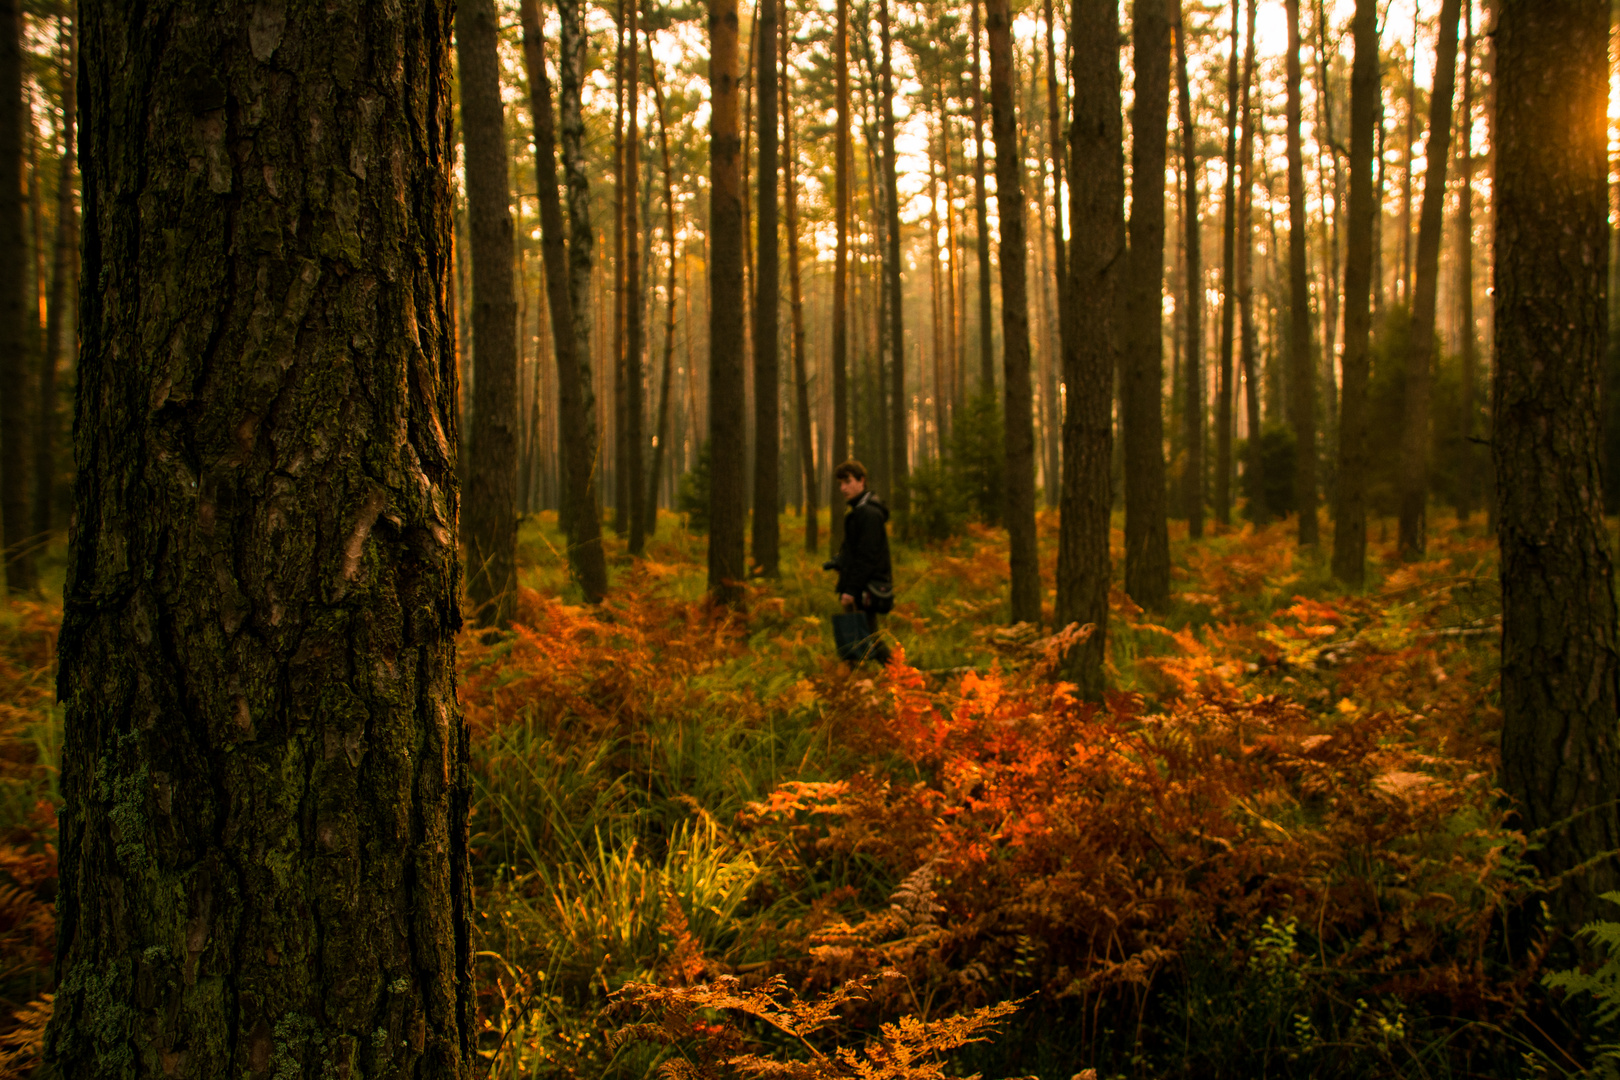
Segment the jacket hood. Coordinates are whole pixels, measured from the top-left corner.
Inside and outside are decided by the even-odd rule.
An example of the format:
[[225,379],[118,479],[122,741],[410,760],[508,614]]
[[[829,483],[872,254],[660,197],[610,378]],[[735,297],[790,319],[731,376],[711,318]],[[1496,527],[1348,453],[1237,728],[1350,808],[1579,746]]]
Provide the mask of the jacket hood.
[[874,492],[867,490],[849,504],[852,510],[864,506],[870,506],[879,512],[886,523],[890,518],[890,510],[877,496]]

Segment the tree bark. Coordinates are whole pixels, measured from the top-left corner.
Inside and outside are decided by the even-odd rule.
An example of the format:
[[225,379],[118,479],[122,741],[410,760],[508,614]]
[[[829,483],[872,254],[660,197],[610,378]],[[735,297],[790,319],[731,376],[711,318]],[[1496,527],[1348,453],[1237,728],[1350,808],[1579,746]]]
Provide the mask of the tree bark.
[[32,538],[32,509],[29,486],[34,448],[28,366],[34,316],[26,302],[28,274],[22,187],[24,115],[22,45],[22,14],[20,0],[0,0],[0,175],[12,180],[0,185],[0,529],[8,590],[15,595],[32,592],[37,583]]
[[1402,437],[1402,466],[1400,470],[1399,549],[1403,560],[1421,559],[1425,549],[1425,524],[1429,482],[1432,424],[1430,399],[1436,327],[1440,251],[1450,146],[1451,125],[1461,1],[1443,0],[1438,30],[1436,63],[1426,157],[1427,165],[1417,242],[1412,321],[1408,349]]
[[986,155],[984,133],[984,101],[981,63],[980,0],[970,0],[972,36],[970,65],[973,98],[972,105],[976,156],[974,173],[976,226],[977,231],[980,377],[980,392],[994,397],[995,387],[992,324],[991,263],[985,164]]
[[758,67],[758,232],[753,334],[754,370],[754,460],[752,554],[755,570],[771,578],[779,575],[780,406],[779,351],[778,139],[777,0],[761,0],[753,35]]
[[906,393],[904,335],[899,202],[895,125],[891,19],[888,0],[878,0],[881,49],[880,119],[887,222],[884,267],[889,299],[887,314],[891,347],[890,390],[890,433],[889,478],[891,486],[891,506],[903,518],[908,508],[908,413]]
[[804,542],[806,552],[815,552],[819,545],[819,485],[815,445],[812,430],[805,345],[797,199],[796,164],[793,133],[794,121],[790,93],[793,73],[789,63],[789,29],[786,0],[781,0],[781,113],[782,117],[784,198],[790,274],[793,364],[796,404],[795,429],[803,480]]
[[502,627],[509,624],[516,593],[516,510],[518,434],[516,324],[517,308],[513,277],[514,234],[510,209],[504,111],[500,95],[496,16],[492,0],[461,0],[456,19],[459,76],[472,273],[472,342],[474,353],[474,397],[468,468],[467,520],[468,592],[477,623]]
[[1118,332],[1115,302],[1121,257],[1125,251],[1123,152],[1118,0],[1073,0],[1071,32],[1075,45],[1071,61],[1071,84],[1074,94],[1070,170],[1071,235],[1068,292],[1073,332],[1064,344],[1064,370],[1068,393],[1064,423],[1063,479],[1056,608],[1058,625],[1092,625],[1091,636],[1070,651],[1064,665],[1065,674],[1087,699],[1100,700],[1104,687],[1103,663],[1108,619],[1111,427],[1111,407]]
[[1015,76],[1008,0],[986,0],[986,20],[991,72],[992,137],[995,143],[1002,302],[1004,409],[1004,513],[1009,535],[1011,621],[1039,624],[1041,613],[1041,588],[1035,526],[1033,391],[1030,369],[1030,341],[1026,277],[1027,253],[1024,224],[1022,176],[1014,98]]
[[1185,362],[1183,376],[1183,432],[1187,465],[1182,477],[1183,509],[1188,519],[1190,538],[1197,539],[1203,536],[1204,509],[1206,421],[1205,417],[1202,316],[1203,304],[1203,277],[1198,183],[1197,132],[1194,122],[1189,83],[1184,14],[1179,9],[1175,28],[1176,68],[1184,179],[1182,213],[1185,272],[1185,286],[1179,299],[1185,315]]
[[1334,533],[1333,574],[1352,588],[1362,586],[1365,576],[1367,471],[1371,454],[1368,442],[1368,406],[1374,218],[1377,213],[1373,179],[1373,159],[1380,85],[1377,0],[1357,0],[1353,23],[1354,55],[1351,86],[1348,224],[1344,293],[1345,328]]
[[[829,467],[834,468],[849,457],[848,402],[849,243],[851,140],[851,124],[849,90],[848,0],[836,0],[835,80],[836,84],[835,179],[835,249],[831,359],[833,400],[832,445]],[[843,537],[843,518],[834,499],[830,504],[829,549],[835,553],[840,549]]]
[[613,437],[614,454],[609,486],[614,500],[611,526],[616,536],[629,536],[633,514],[631,488],[627,481],[629,472],[627,344],[626,340],[628,296],[625,274],[627,267],[626,212],[634,213],[634,185],[627,186],[626,167],[626,143],[624,127],[627,62],[625,40],[626,0],[616,0],[615,20],[614,115],[614,211],[612,272],[613,276],[613,410],[609,428]]
[[666,314],[660,394],[654,430],[655,439],[643,513],[645,534],[649,539],[656,532],[659,489],[669,437],[669,413],[673,380],[673,358],[676,327],[675,309],[677,250],[676,210],[671,157],[668,138],[666,102],[661,87],[656,60],[651,47],[651,29],[644,32],[647,40],[647,64],[659,122],[659,136],[666,201],[666,229],[669,247],[669,258],[666,282]]
[[542,253],[557,373],[557,409],[563,463],[560,514],[568,542],[567,549],[571,574],[590,602],[598,602],[607,588],[605,559],[600,537],[594,486],[595,449],[597,441],[588,362],[584,362],[574,330],[576,322],[569,280],[568,252],[556,173],[556,157],[550,86],[544,63],[543,25],[538,0],[521,0],[524,52],[531,93],[531,112],[535,125],[536,165],[542,238]]
[[1535,859],[1558,887],[1554,913],[1567,931],[1603,914],[1598,897],[1620,884],[1613,853],[1620,844],[1620,813],[1613,799],[1620,782],[1615,716],[1620,706],[1620,672],[1612,566],[1602,515],[1599,455],[1601,369],[1607,331],[1607,183],[1606,134],[1608,7],[1606,0],[1501,0],[1495,36],[1496,267],[1494,296],[1497,366],[1493,452],[1496,467],[1503,618],[1501,693],[1503,786],[1518,804],[1527,830],[1543,831]]
[[40,422],[36,444],[33,532],[40,538],[51,536],[56,526],[55,490],[58,474],[56,445],[60,427],[58,376],[64,360],[64,327],[75,299],[79,261],[78,244],[78,212],[74,196],[77,57],[77,28],[75,20],[62,16],[58,27],[63,53],[61,73],[63,126],[63,142],[59,168],[56,230],[44,345],[40,371],[38,415]]
[[745,573],[745,535],[747,504],[744,483],[745,456],[744,334],[743,319],[743,207],[738,60],[739,25],[736,0],[711,0],[709,10],[711,106],[710,285],[710,431],[711,477],[708,589],[718,603],[738,602]]
[[1239,80],[1240,22],[1241,0],[1232,0],[1232,25],[1228,74],[1228,106],[1225,172],[1221,314],[1216,409],[1216,459],[1214,497],[1216,522],[1223,528],[1231,524],[1232,441],[1233,433],[1233,374],[1235,321],[1236,197],[1236,167],[1240,96]]
[[618,482],[625,487],[629,530],[628,553],[636,557],[644,552],[646,532],[643,497],[646,485],[644,471],[645,413],[642,354],[644,350],[641,227],[638,204],[640,163],[639,96],[638,0],[626,2],[626,43],[624,64],[626,91],[626,133],[623,156],[625,189],[624,224],[625,349],[624,353],[626,474]]
[[1317,498],[1317,469],[1315,375],[1310,340],[1310,303],[1307,273],[1307,212],[1303,174],[1301,127],[1301,86],[1299,0],[1286,0],[1289,48],[1287,55],[1287,144],[1289,227],[1289,361],[1288,382],[1289,418],[1296,438],[1295,501],[1298,511],[1298,541],[1302,546],[1318,543]]
[[1239,242],[1236,259],[1236,271],[1239,312],[1239,360],[1244,380],[1246,417],[1250,451],[1244,469],[1251,495],[1246,507],[1247,517],[1256,524],[1264,524],[1268,515],[1262,494],[1265,489],[1264,466],[1258,448],[1262,430],[1259,389],[1256,370],[1257,332],[1253,312],[1252,264],[1253,260],[1253,224],[1254,152],[1256,115],[1251,103],[1256,67],[1256,28],[1258,0],[1247,0],[1245,52],[1241,109],[1244,127],[1240,149]]
[[472,1077],[475,1067],[468,839],[467,731],[456,700],[454,636],[459,625],[454,345],[446,290],[451,254],[450,4],[419,4],[407,23],[391,4],[368,4],[356,19],[280,20],[242,6],[175,2],[160,33],[129,4],[92,0],[82,11],[86,295],[75,431],[77,472],[57,688],[65,709],[58,988],[45,1054],[63,1077],[242,1075]]
[[[1472,19],[1472,3],[1465,8],[1467,32],[1465,39],[1459,158],[1460,167],[1457,228],[1458,248],[1458,291],[1462,337],[1461,343],[1462,443],[1460,447],[1461,471],[1458,517],[1465,524],[1474,511],[1480,488],[1480,449],[1476,444],[1479,407],[1479,339],[1476,326],[1474,272],[1473,138],[1475,38]],[[1620,292],[1611,286],[1611,309]],[[1611,318],[1611,340],[1616,329]]]
[[1119,366],[1125,502],[1125,589],[1132,599],[1146,610],[1163,611],[1170,605],[1170,590],[1163,417],[1163,286],[1165,223],[1165,175],[1170,78],[1171,29],[1167,0],[1135,0],[1132,18],[1135,91],[1132,110],[1132,192],[1128,250],[1122,284],[1122,347]]

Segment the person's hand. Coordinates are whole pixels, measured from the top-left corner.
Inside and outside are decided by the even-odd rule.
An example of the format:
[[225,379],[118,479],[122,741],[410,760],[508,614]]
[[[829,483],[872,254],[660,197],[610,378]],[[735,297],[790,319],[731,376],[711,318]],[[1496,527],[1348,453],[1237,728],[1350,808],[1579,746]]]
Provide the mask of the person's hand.
[[855,607],[855,598],[849,594],[841,594],[840,599],[843,608],[846,612],[853,611]]

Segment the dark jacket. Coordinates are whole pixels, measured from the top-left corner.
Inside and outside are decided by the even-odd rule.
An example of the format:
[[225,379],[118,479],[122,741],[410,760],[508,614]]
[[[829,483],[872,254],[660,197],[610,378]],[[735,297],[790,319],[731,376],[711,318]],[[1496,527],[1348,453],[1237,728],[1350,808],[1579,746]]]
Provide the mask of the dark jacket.
[[873,580],[893,583],[892,570],[886,525],[891,513],[871,491],[865,491],[849,501],[849,509],[845,516],[843,542],[837,558],[839,575],[835,591],[855,597],[858,604],[862,603],[862,594]]

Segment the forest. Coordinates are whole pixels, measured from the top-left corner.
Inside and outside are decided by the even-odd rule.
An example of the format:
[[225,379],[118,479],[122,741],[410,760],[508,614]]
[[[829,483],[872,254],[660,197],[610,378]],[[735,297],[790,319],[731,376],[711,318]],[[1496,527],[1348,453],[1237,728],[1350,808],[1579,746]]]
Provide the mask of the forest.
[[[1160,1078],[1620,1078],[1620,478],[1620,0],[251,0],[1,0],[0,348],[0,1079],[1156,1080]],[[878,539],[883,569],[847,587]]]

